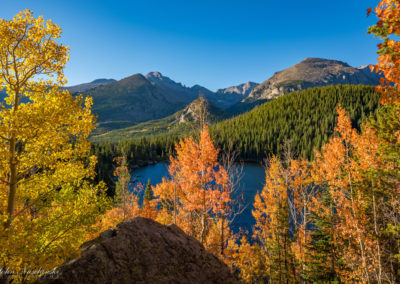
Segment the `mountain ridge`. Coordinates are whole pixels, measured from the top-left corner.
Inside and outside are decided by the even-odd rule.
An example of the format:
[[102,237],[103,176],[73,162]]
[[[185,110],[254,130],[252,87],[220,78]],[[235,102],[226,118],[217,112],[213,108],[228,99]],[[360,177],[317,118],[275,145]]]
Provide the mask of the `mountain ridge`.
[[88,83],[84,83],[76,85],[70,86],[65,87],[65,89],[69,90],[71,93],[84,92],[106,84],[111,83],[116,81],[115,79],[111,79],[99,78],[101,79],[96,79]]
[[293,91],[302,90],[312,87],[317,87],[331,85],[346,84],[378,85],[379,81],[380,75],[373,73],[369,70],[368,65],[360,67],[352,67],[347,63],[337,60],[333,60],[320,58],[310,57],[286,69],[276,72],[268,79],[253,89],[247,98],[243,99],[242,102],[247,103],[253,102],[260,99],[272,99]]

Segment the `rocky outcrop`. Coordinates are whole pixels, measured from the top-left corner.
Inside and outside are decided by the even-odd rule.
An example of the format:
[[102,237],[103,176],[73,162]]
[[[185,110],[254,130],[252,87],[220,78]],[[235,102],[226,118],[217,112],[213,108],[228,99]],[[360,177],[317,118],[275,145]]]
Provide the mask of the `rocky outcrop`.
[[216,97],[226,109],[234,105],[247,97],[255,87],[259,85],[260,84],[252,82],[248,82],[236,86],[232,86],[227,88],[222,89],[218,89],[216,92]]
[[367,66],[356,68],[352,67],[346,63],[336,60],[332,60],[317,58],[307,58],[299,63],[284,70],[277,72],[270,78],[253,89],[250,95],[242,101],[246,103],[251,103],[257,100],[268,100],[273,99],[287,93],[298,90],[303,90],[312,87],[343,84],[352,84],[375,85],[379,85],[379,75],[371,72]]
[[204,115],[207,121],[211,123],[216,122],[220,120],[224,117],[224,112],[220,109],[216,107],[205,98],[201,96],[188,105],[180,112],[176,114],[178,120],[174,123],[192,123],[197,124],[200,120],[202,115]]
[[242,96],[243,98],[249,95],[254,88],[258,85],[260,84],[252,82],[247,82],[236,86],[232,86],[227,88],[217,90],[216,93],[221,94],[234,94]]
[[164,226],[150,219],[137,217],[120,224],[114,229],[103,232],[99,237],[83,245],[81,257],[70,261],[57,268],[58,279],[40,279],[37,283],[238,283],[227,266],[215,256],[210,253],[195,239],[185,234],[181,229],[174,225]]

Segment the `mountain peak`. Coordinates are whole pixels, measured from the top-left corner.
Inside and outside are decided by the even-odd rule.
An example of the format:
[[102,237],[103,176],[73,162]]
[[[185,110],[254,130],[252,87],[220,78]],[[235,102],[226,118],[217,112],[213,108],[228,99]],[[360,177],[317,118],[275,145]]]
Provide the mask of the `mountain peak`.
[[152,78],[151,77],[155,78],[159,78],[160,79],[164,77],[161,73],[157,71],[152,71],[154,72],[150,72],[144,77],[148,78]]
[[148,81],[142,74],[138,73],[137,73],[122,79],[119,82],[122,84],[126,84],[131,83],[136,84],[140,82],[145,83],[147,83],[146,82],[150,84]]
[[340,65],[348,67],[352,67],[347,63],[342,61],[336,60],[327,59],[323,58],[311,57],[309,57],[298,63],[299,64],[314,64],[318,65],[319,64],[336,65]]
[[379,75],[375,73],[371,73],[367,68],[362,69],[353,67],[346,63],[338,60],[334,60],[310,57],[284,70],[277,72],[270,78],[256,87],[243,102],[253,102],[257,100],[273,99],[287,93],[298,90],[303,90],[312,87],[316,87],[329,85],[346,84],[352,84],[375,85],[379,84]]

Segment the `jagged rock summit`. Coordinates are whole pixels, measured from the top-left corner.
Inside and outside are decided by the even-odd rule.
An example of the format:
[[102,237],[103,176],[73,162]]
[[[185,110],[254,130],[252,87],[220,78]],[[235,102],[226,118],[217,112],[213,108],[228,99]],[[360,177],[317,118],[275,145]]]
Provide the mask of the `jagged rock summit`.
[[114,229],[105,231],[98,238],[83,244],[81,257],[65,263],[57,269],[58,279],[41,279],[36,283],[163,283],[238,283],[226,265],[215,256],[210,253],[195,239],[187,235],[178,227],[174,225],[162,225],[150,219],[137,217],[121,223]]
[[217,90],[216,93],[221,94],[236,94],[242,96],[242,98],[244,98],[249,95],[254,88],[260,84],[253,82],[247,82],[236,86],[232,86],[227,88]]
[[380,76],[376,73],[372,73],[367,66],[356,68],[351,66],[344,62],[336,60],[331,60],[319,58],[308,58],[282,71],[277,72],[270,78],[253,89],[250,95],[242,101],[247,102],[253,102],[257,100],[273,99],[287,93],[298,90],[303,90],[312,87],[316,87],[329,85],[346,84],[378,85]]

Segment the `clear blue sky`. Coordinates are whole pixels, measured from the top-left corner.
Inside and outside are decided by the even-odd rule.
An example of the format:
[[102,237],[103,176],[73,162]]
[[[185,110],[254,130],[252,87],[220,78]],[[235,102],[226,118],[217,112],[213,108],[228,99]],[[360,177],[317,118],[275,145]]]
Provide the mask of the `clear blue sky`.
[[36,16],[41,14],[61,26],[63,30],[62,42],[71,47],[70,60],[66,68],[65,73],[70,85],[91,81],[97,78],[109,78],[120,79],[136,73],[146,74],[151,71],[158,71],[174,80],[189,86],[200,84],[212,90],[249,81],[262,82],[268,78],[275,72],[286,68],[308,57],[318,57],[342,60],[353,66],[359,66],[376,62],[376,49],[377,39],[366,33],[368,27],[376,22],[375,16],[366,17],[366,8],[375,6],[379,1],[361,0],[340,0],[332,1],[316,0],[258,1],[244,0],[238,1],[200,0],[196,1],[166,0],[119,1],[115,0],[29,0],[0,0],[0,18],[9,19],[18,12],[27,8],[33,10]]

